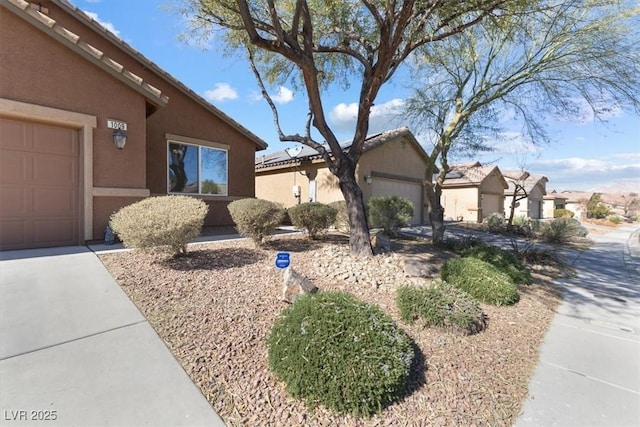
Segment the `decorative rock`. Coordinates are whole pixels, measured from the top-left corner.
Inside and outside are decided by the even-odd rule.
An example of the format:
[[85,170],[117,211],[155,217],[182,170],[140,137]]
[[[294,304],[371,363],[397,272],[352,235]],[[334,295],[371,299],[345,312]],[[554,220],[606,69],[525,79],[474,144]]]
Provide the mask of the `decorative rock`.
[[378,253],[389,252],[391,248],[391,244],[389,236],[385,234],[382,230],[371,230],[371,242],[374,253]]
[[318,288],[310,280],[294,270],[293,268],[289,267],[284,271],[284,280],[282,300],[291,303],[293,303],[300,295],[314,293],[318,291]]
[[436,277],[439,271],[432,265],[428,263],[423,259],[419,257],[408,257],[403,257],[403,269],[407,276],[412,277]]

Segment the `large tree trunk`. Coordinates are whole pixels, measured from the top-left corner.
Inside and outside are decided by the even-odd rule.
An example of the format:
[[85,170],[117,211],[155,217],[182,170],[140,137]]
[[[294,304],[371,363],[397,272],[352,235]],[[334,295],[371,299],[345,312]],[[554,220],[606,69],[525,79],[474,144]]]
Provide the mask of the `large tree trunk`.
[[351,253],[360,256],[367,257],[373,255],[370,238],[368,223],[365,213],[363,196],[362,191],[355,179],[355,167],[344,167],[338,174],[340,188],[345,199],[350,223],[350,234],[349,241]]
[[426,185],[426,191],[429,209],[429,218],[432,231],[432,242],[441,242],[444,238],[445,227],[444,222],[444,209],[441,205],[440,199],[441,191],[432,185]]

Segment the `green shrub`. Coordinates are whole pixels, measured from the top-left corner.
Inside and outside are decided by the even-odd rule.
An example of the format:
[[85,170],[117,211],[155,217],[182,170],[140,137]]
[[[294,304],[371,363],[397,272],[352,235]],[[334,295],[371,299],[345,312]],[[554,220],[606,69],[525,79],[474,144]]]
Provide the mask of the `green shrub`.
[[330,203],[329,206],[333,207],[337,211],[336,218],[333,224],[338,231],[348,232],[350,229],[350,223],[347,210],[346,201],[343,200]]
[[413,204],[407,199],[396,196],[376,196],[369,199],[367,205],[369,226],[373,228],[382,228],[389,235],[394,235],[400,227],[406,226],[410,224],[413,216]]
[[430,287],[416,286],[404,286],[397,289],[396,302],[403,320],[412,323],[417,319],[421,319],[426,326],[436,326],[470,335],[482,331],[486,326],[486,317],[477,301],[465,292],[441,280],[433,281]]
[[608,221],[615,224],[619,224],[624,220],[618,215],[614,214],[606,216],[606,220]]
[[434,245],[444,249],[450,250],[458,254],[469,248],[484,244],[484,242],[479,238],[475,236],[471,235],[464,235],[461,237],[446,237],[440,241],[434,243]]
[[577,237],[586,237],[588,233],[585,227],[582,226],[579,221],[571,218],[556,218],[550,222],[546,223],[542,231],[542,236],[543,240],[549,243],[563,244],[568,242]]
[[193,197],[172,195],[170,196],[150,197],[122,208],[110,217],[110,226],[123,242],[126,247],[145,249],[155,247],[167,248],[175,255],[187,253],[186,244],[200,234],[209,207],[201,200]]
[[400,397],[408,381],[414,353],[411,341],[405,333],[394,324],[393,320],[378,307],[360,301],[348,294],[340,292],[325,292],[314,295],[307,295],[298,299],[277,318],[267,340],[270,369],[285,383],[287,391],[294,397],[303,399],[310,406],[321,404],[337,412],[368,416],[377,412]]
[[531,277],[530,273],[521,262],[515,256],[511,251],[494,246],[485,244],[467,249],[462,254],[463,257],[471,257],[479,259],[489,263],[495,266],[501,271],[509,276],[514,283],[519,284],[531,284]]
[[575,214],[574,212],[567,209],[555,209],[554,212],[554,218],[573,218]]
[[530,219],[525,215],[520,215],[513,218],[512,224],[516,226],[522,227],[526,227],[530,226]]
[[489,231],[494,233],[498,232],[503,232],[506,228],[506,222],[504,216],[496,213],[493,213],[487,217],[483,219],[483,223],[486,223]]
[[295,227],[305,229],[311,239],[315,239],[320,232],[325,230],[336,221],[337,210],[330,206],[321,203],[313,202],[311,203],[305,203],[293,206],[287,210],[292,223]]
[[496,267],[489,263],[476,258],[468,257],[448,260],[443,266],[441,272],[441,279],[466,292],[475,298],[483,302],[494,305],[511,305],[520,300],[516,286],[508,275],[502,272]]
[[231,202],[228,206],[229,212],[234,222],[239,233],[246,237],[250,237],[258,246],[262,245],[281,223],[285,214],[285,210],[278,204],[268,201],[260,199],[247,198]]

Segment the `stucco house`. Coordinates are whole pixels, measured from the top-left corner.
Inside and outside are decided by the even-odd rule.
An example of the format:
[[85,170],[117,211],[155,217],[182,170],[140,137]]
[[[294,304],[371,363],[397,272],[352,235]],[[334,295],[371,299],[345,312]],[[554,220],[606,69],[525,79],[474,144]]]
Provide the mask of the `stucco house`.
[[[413,224],[423,223],[425,216],[424,177],[428,156],[408,128],[404,127],[367,137],[356,172],[356,179],[362,189],[365,202],[371,197],[382,195],[389,196],[396,195],[409,199],[414,205]],[[257,156],[255,164],[256,182],[256,197],[280,203],[286,207],[310,201],[328,203],[344,199],[338,185],[338,180],[329,170],[319,153],[310,147],[305,147],[300,150],[290,150],[264,155]],[[351,144],[342,144],[345,151]]]
[[566,209],[567,197],[561,195],[554,190],[544,196],[543,203],[543,219],[550,219],[554,218],[555,210],[558,209]]
[[587,203],[591,198],[594,194],[593,192],[583,191],[563,191],[559,194],[566,199],[565,208],[573,212],[576,219],[581,219],[586,218],[586,207]]
[[[505,211],[505,217],[509,217],[511,204],[513,200],[514,192],[518,191],[517,198],[523,196],[522,189],[523,189],[527,196],[517,201],[517,205],[514,211],[514,218],[521,216],[533,219],[540,219],[544,216],[543,211],[544,197],[546,194],[546,184],[548,180],[547,176],[533,175],[526,171],[505,171],[503,175],[509,187],[505,191],[505,199],[504,203]],[[522,187],[518,190],[517,186]]]
[[441,202],[444,209],[444,215],[445,219],[475,222],[479,223],[485,218],[495,213],[504,215],[504,191],[509,187],[500,170],[497,166],[484,166],[479,162],[452,164],[443,184]]
[[254,196],[255,184],[253,171],[255,152],[266,148],[266,143],[65,0],[1,0],[0,10],[0,249],[13,249],[82,244],[87,240],[101,239],[110,215],[121,207],[151,195],[186,194],[202,198],[210,207],[206,225],[224,225],[232,223],[225,205],[235,199]]

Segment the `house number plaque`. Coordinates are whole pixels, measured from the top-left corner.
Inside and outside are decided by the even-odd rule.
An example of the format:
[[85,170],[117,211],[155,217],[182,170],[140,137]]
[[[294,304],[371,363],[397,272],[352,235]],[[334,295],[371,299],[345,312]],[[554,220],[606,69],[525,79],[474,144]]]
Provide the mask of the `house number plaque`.
[[127,123],[125,122],[120,121],[112,119],[108,119],[107,122],[107,128],[117,130],[127,131]]

